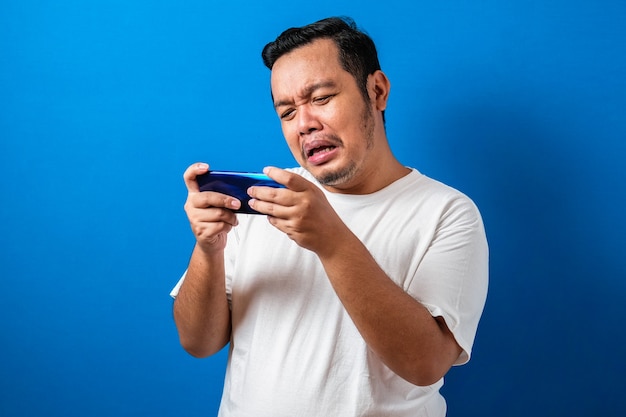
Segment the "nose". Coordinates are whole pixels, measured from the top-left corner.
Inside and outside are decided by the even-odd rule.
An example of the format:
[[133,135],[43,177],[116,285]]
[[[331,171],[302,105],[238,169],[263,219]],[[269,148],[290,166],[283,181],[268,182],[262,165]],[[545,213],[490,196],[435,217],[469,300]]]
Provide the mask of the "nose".
[[299,108],[297,113],[298,121],[298,128],[300,135],[306,135],[314,132],[322,128],[321,122],[315,112],[310,105],[304,105]]

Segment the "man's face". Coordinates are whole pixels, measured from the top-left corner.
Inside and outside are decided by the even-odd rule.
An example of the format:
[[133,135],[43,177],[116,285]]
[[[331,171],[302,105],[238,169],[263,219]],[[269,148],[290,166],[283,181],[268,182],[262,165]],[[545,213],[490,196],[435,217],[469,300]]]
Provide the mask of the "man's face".
[[319,181],[328,187],[346,192],[367,177],[367,167],[373,163],[374,131],[375,123],[371,101],[366,103],[353,76],[341,67],[336,46],[332,40],[321,39],[292,51],[278,59],[272,68],[271,85],[275,108],[281,121],[283,133],[290,149],[299,164],[310,172]]

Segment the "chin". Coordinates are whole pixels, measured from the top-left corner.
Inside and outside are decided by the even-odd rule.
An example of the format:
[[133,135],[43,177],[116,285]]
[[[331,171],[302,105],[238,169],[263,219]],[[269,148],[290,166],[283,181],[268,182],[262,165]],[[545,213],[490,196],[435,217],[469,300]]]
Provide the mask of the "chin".
[[349,183],[354,177],[357,171],[357,167],[353,162],[347,166],[339,169],[323,169],[318,172],[310,171],[317,181],[324,185],[329,186],[335,187],[343,185]]

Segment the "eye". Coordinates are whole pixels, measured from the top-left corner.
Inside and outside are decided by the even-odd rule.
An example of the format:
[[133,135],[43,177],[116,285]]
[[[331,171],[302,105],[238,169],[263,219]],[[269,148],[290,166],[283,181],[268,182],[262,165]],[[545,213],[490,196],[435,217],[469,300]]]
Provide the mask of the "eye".
[[333,96],[334,95],[324,95],[326,96],[315,97],[312,101],[316,104],[322,105],[328,103]]
[[282,112],[281,112],[279,116],[281,120],[289,120],[293,118],[295,113],[295,109],[291,108],[290,108],[286,110]]

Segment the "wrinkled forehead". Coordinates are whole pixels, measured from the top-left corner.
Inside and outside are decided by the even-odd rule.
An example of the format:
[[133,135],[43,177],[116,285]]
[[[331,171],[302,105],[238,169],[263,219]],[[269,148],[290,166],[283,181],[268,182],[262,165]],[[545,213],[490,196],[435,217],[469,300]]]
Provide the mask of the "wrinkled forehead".
[[273,96],[284,94],[302,94],[313,86],[328,82],[342,76],[349,75],[340,64],[338,49],[333,41],[329,39],[320,39],[296,49],[280,57],[275,63],[271,72],[271,88]]

